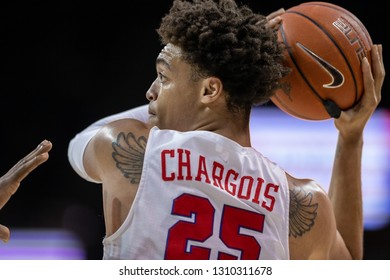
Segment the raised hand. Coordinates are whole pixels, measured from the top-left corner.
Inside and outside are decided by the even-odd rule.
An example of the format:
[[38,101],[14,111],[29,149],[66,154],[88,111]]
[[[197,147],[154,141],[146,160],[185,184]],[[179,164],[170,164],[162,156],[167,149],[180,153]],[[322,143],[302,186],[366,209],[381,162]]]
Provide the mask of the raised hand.
[[[5,205],[10,198],[18,189],[23,179],[35,169],[40,165],[48,160],[49,156],[49,152],[52,148],[52,144],[50,141],[44,140],[32,151],[18,162],[4,175],[0,179],[0,209]],[[0,224],[0,239],[6,242],[8,241],[10,236],[10,232],[8,228]]]

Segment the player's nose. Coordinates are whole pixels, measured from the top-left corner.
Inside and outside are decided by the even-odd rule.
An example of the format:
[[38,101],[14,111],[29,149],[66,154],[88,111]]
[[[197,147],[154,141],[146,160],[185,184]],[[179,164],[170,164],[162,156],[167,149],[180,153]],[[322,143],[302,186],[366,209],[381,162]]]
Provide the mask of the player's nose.
[[157,99],[159,90],[160,88],[160,84],[158,78],[156,78],[153,82],[150,87],[146,93],[146,96],[147,100],[152,101]]

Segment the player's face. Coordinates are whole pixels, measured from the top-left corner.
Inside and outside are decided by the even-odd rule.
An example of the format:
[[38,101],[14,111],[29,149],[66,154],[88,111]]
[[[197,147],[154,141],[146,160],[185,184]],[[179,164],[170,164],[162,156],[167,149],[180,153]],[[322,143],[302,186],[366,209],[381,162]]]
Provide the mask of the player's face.
[[150,117],[149,124],[158,126],[161,129],[172,129],[182,131],[195,130],[197,125],[196,120],[201,105],[200,100],[202,88],[200,80],[194,81],[190,65],[183,60],[181,49],[169,43],[159,54],[156,61],[157,78],[151,86],[146,95],[147,99],[150,101],[149,108]]

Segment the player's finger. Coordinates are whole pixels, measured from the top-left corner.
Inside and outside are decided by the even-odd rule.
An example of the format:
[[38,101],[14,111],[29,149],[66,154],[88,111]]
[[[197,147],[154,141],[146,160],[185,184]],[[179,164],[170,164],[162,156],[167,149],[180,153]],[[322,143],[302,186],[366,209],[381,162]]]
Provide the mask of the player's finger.
[[0,240],[2,240],[4,242],[8,242],[10,237],[10,232],[8,228],[7,227],[0,224]]
[[9,176],[16,180],[20,182],[22,180],[30,173],[49,158],[48,152],[52,149],[52,142],[45,140],[38,145],[36,149],[22,159],[8,172]]
[[381,91],[385,76],[385,70],[383,60],[382,45],[374,45],[371,52],[372,54],[372,66],[373,76],[375,80],[375,84],[376,96],[380,102],[381,96]]
[[275,18],[280,16],[281,15],[285,12],[285,9],[283,8],[281,8],[273,12],[266,16],[266,18],[269,22],[270,21]]
[[36,148],[27,155],[20,161],[19,162],[27,161],[31,159],[40,154],[48,152],[52,147],[52,146],[51,142],[47,140],[43,140]]

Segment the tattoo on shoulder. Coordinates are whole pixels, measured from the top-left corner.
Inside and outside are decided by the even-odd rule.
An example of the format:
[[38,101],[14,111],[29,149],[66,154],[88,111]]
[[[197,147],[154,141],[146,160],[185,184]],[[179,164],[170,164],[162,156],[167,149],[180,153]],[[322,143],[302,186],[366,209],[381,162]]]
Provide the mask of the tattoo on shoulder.
[[289,236],[295,238],[303,235],[311,229],[315,223],[315,221],[317,214],[318,203],[312,203],[313,194],[310,192],[306,193],[302,188],[296,187],[290,191],[290,200],[289,223]]
[[125,178],[129,178],[131,183],[135,184],[140,182],[146,145],[146,138],[143,136],[136,138],[134,134],[130,131],[126,136],[124,132],[120,132],[116,140],[112,144],[113,150],[112,156],[116,164],[116,166],[123,174]]

